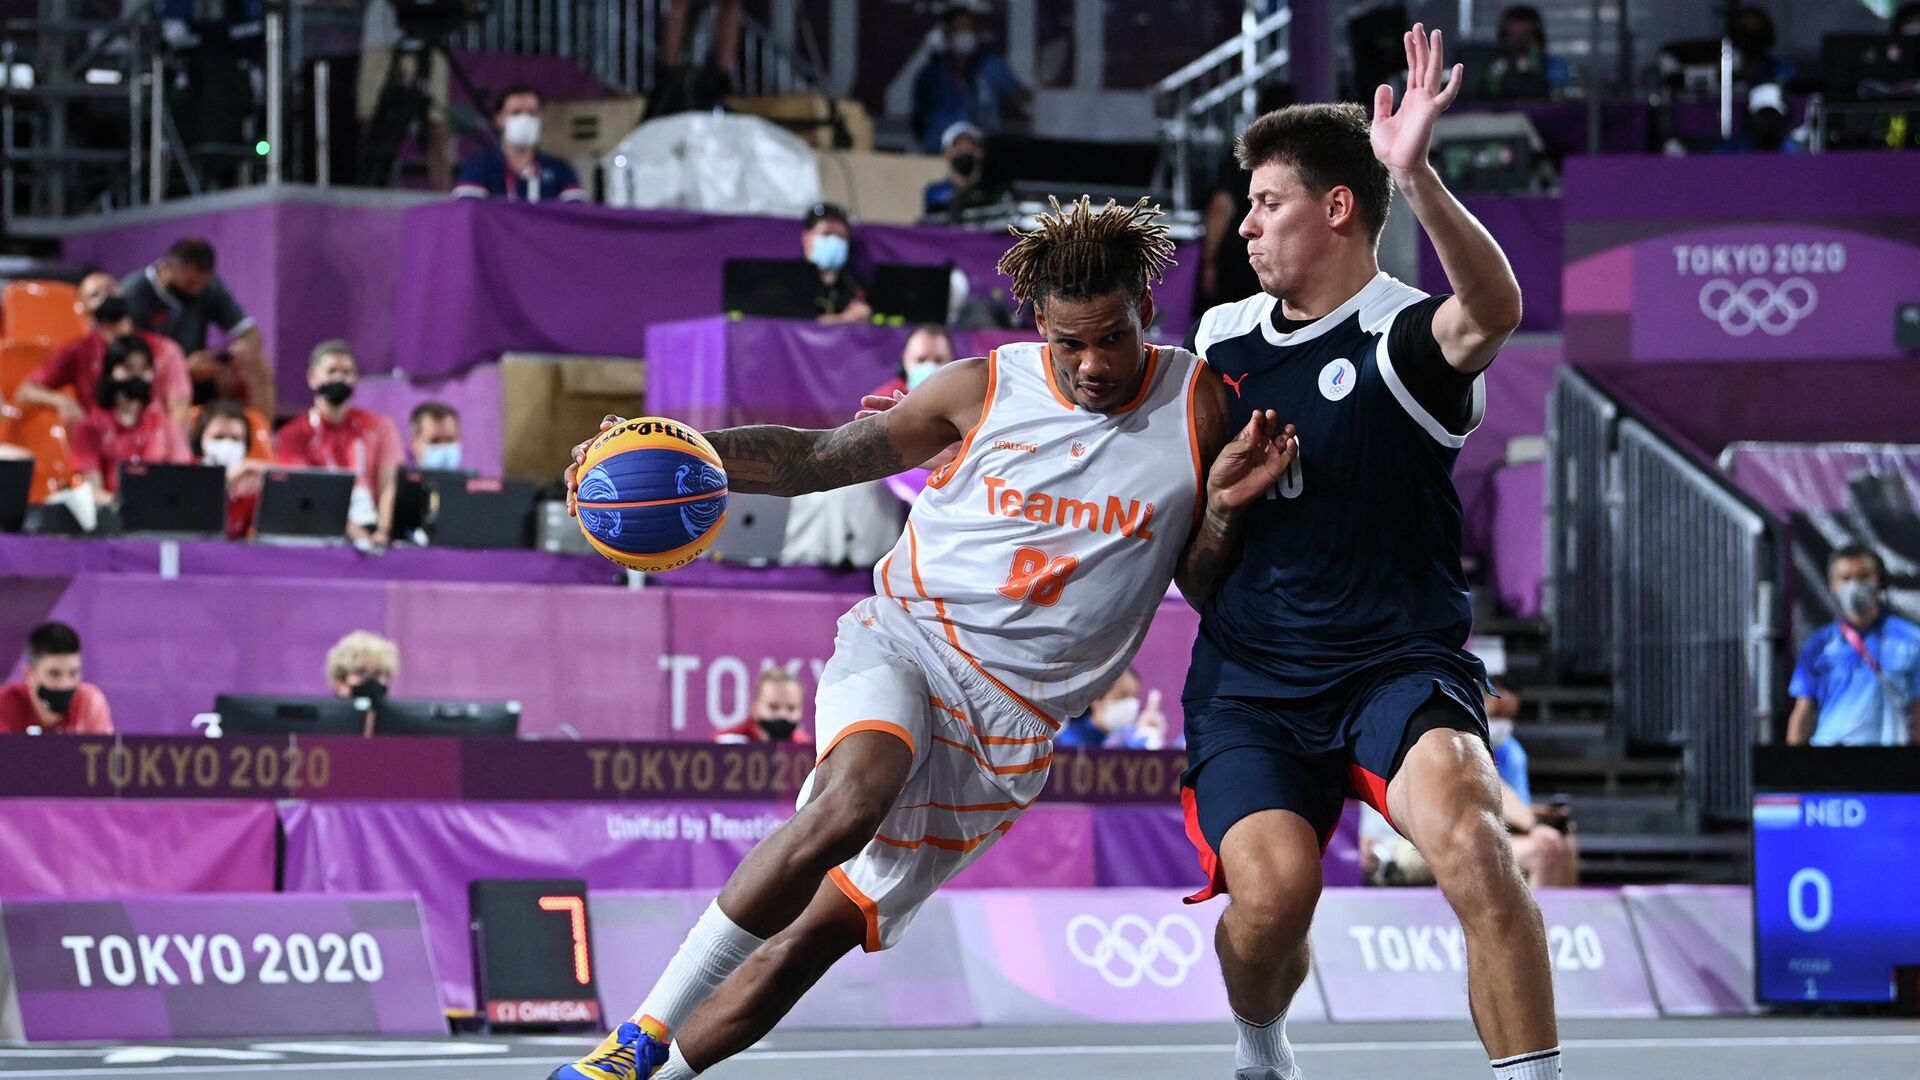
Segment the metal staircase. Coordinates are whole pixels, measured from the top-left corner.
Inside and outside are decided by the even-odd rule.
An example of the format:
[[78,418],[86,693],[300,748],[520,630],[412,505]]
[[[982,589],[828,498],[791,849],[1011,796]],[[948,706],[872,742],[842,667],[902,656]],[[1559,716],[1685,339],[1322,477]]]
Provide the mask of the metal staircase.
[[1293,15],[1286,0],[1250,0],[1243,12],[1241,31],[1160,81],[1151,89],[1163,147],[1162,163],[1155,187],[1172,192],[1175,210],[1194,209],[1196,172],[1224,155],[1241,128],[1253,118],[1261,85],[1285,77],[1291,57],[1290,30]]

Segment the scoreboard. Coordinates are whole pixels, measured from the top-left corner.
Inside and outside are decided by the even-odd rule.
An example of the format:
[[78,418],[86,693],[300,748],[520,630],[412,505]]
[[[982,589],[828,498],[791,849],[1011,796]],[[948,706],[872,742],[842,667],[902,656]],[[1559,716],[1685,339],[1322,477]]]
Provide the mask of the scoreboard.
[[[1891,1003],[1896,999],[1895,968],[1920,966],[1920,791],[1888,791],[1858,771],[1851,778],[1862,784],[1855,790],[1833,790],[1820,783],[1813,791],[1781,791],[1760,783],[1752,805],[1757,999],[1769,1003]],[[1803,780],[1842,780],[1850,771],[1825,767],[1800,773]],[[1920,772],[1908,772],[1901,786],[1920,784]],[[1803,755],[1828,755],[1834,750],[1798,750]]]

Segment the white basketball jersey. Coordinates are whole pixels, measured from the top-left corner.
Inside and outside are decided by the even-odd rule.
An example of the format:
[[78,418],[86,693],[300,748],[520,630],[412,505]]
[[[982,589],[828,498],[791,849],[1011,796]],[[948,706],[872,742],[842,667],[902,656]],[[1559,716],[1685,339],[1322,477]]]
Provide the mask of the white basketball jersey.
[[1200,449],[1193,428],[1193,393],[1203,362],[1181,348],[1151,347],[1147,376],[1133,403],[1107,415],[1078,408],[1056,385],[1044,345],[1022,342],[989,355],[988,393],[979,424],[966,436],[958,459],[931,477],[893,551],[875,568],[876,590],[900,604],[929,638],[946,645],[949,661],[984,674],[1052,727],[1078,715],[1126,669],[1164,597],[1201,505]]

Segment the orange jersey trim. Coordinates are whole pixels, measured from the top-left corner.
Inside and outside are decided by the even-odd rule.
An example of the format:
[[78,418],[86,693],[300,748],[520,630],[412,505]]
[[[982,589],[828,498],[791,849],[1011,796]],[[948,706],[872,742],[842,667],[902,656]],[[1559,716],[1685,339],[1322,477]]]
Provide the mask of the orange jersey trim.
[[1056,730],[1061,726],[1061,722],[1053,718],[998,679],[968,651],[959,642],[956,629],[950,621],[943,600],[933,598],[936,612],[951,645],[982,677],[1030,713]]
[[841,729],[817,754],[816,761],[823,761],[832,750],[847,736],[864,731],[880,731],[894,736],[905,742],[911,754],[916,751],[916,745],[910,732],[902,726],[891,721],[870,719],[856,722]]
[[982,735],[966,716],[936,697],[930,696],[929,701],[934,708],[949,715],[962,724],[985,745],[1025,745],[1051,742],[1053,737],[1049,735],[1021,738]]
[[1189,441],[1192,453],[1196,484],[1194,500],[1193,518],[1196,523],[1202,518],[1206,502],[1206,476],[1197,423],[1197,390],[1201,376],[1208,369],[1204,360],[1196,364],[1187,389],[1187,421]]
[[998,835],[1010,831],[1013,821],[1005,821],[979,836],[963,839],[948,838],[929,834],[915,840],[903,840],[876,834],[875,840],[897,847],[915,849],[924,845],[957,852],[969,852],[987,843]]
[[926,486],[937,489],[945,486],[958,471],[965,460],[979,432],[984,429],[997,394],[997,349],[988,354],[988,382],[981,412],[976,424],[963,437],[960,450],[956,458],[927,478]]
[[966,744],[935,735],[933,741],[954,747],[965,753],[991,772],[1000,775],[1023,774],[1042,770],[1049,766],[1053,755],[1050,751],[1041,757],[1029,762],[1017,765],[998,766],[994,765],[971,747]]
[[1011,801],[997,803],[970,805],[954,805],[935,802],[928,802],[899,807],[903,809],[935,808],[955,812],[975,812],[1017,810],[1023,810],[1031,806],[1034,800],[1029,800],[1025,802]]
[[890,569],[895,554],[891,550],[881,564],[879,572],[882,588],[888,598],[892,599],[901,604],[903,611],[910,612],[911,610],[906,600],[896,595],[892,589],[890,577]]
[[917,533],[910,519],[906,524],[906,533],[909,545],[910,565],[911,576],[916,591],[922,599],[927,599],[928,595],[924,587],[917,563]]
[[863,948],[865,952],[877,952],[882,950],[878,919],[877,904],[853,883],[843,869],[837,866],[828,871],[828,878],[859,910],[865,919],[866,933]]
[[615,509],[640,508],[681,504],[729,495],[729,488],[723,487],[711,492],[649,501],[609,502],[577,501],[576,505],[582,508],[593,509]]

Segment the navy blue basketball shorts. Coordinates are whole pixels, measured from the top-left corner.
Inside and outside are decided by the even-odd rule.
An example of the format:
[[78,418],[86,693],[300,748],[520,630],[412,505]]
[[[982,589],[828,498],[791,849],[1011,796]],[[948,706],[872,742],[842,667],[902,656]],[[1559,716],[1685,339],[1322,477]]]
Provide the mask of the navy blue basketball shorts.
[[1261,811],[1280,808],[1298,814],[1315,829],[1323,850],[1333,835],[1348,795],[1363,800],[1391,820],[1385,791],[1409,750],[1427,731],[1450,728],[1486,738],[1487,724],[1480,689],[1454,668],[1424,659],[1380,666],[1308,698],[1212,697],[1183,701],[1190,764],[1182,779],[1186,829],[1210,883],[1189,902],[1202,901],[1227,890],[1217,853],[1228,830],[1243,818]]

